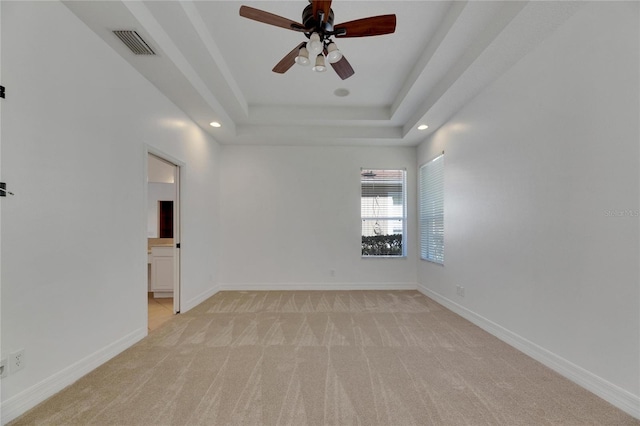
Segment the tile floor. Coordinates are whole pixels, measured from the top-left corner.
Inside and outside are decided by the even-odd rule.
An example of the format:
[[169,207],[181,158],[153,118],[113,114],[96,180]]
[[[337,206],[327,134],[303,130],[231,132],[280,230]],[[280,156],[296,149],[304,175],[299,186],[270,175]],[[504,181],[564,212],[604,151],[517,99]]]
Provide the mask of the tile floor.
[[148,295],[148,330],[150,332],[158,328],[173,317],[173,298],[154,298],[151,292]]

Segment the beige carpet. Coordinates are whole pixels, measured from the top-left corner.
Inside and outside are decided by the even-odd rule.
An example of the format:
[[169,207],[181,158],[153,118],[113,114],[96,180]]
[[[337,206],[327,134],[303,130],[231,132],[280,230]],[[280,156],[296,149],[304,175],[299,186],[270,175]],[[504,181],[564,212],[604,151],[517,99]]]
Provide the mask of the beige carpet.
[[32,424],[89,425],[401,425],[639,425],[638,421],[495,338],[415,291],[362,291],[328,292],[289,292],[221,292],[188,313],[181,314],[125,352],[11,423],[15,425]]

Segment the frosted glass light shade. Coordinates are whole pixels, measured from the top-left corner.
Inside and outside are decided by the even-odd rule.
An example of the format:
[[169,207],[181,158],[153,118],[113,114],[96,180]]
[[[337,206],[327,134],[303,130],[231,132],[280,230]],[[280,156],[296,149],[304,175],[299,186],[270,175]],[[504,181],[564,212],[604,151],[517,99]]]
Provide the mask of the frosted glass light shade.
[[304,47],[300,48],[298,56],[295,58],[295,62],[300,65],[306,66],[310,64],[309,55],[307,48],[303,46]]
[[327,47],[327,60],[331,63],[335,63],[341,60],[343,56],[341,52],[338,49],[335,43],[331,42]]
[[317,54],[315,65],[312,69],[317,72],[324,72],[326,69],[325,63],[323,55],[319,54],[318,56]]
[[320,39],[320,37],[318,33],[314,33],[310,36],[310,40],[307,44],[307,48],[311,57],[315,56],[321,53],[323,49],[323,45]]

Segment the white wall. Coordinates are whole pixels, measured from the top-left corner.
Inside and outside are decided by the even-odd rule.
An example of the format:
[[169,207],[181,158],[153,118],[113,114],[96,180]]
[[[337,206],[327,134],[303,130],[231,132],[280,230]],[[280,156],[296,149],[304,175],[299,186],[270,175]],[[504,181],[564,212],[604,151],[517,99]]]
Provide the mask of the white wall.
[[153,155],[149,155],[147,165],[147,182],[166,183],[173,183],[176,181],[175,174],[175,165]]
[[218,145],[73,15],[65,6],[56,2],[2,2],[2,84],[7,87],[7,98],[2,101],[2,178],[17,195],[2,200],[1,278],[2,290],[2,355],[24,348],[27,362],[26,368],[2,380],[2,420],[8,420],[146,335],[146,222],[147,218],[146,175],[147,149],[166,154],[182,164],[183,248],[183,311],[213,291],[216,269]]
[[[285,288],[416,288],[415,207],[415,148],[286,147],[224,146],[221,169],[221,239],[220,284],[222,288],[253,288],[262,289]],[[361,259],[360,182],[360,167],[371,168],[406,168],[408,185],[408,257],[401,259]]]
[[[639,3],[590,3],[453,118],[417,149],[419,165],[445,150],[445,267],[419,261],[418,278],[423,291],[551,365],[627,411],[640,416],[639,206]],[[465,287],[465,297],[456,296],[456,284]]]

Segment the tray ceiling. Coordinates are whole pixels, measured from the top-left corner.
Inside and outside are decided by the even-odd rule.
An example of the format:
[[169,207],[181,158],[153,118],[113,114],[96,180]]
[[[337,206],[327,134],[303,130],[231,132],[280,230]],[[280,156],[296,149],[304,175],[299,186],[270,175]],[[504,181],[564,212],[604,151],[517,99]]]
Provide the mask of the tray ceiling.
[[[537,45],[548,34],[573,14],[581,4],[572,2],[438,1],[364,1],[334,0],[332,4],[336,23],[377,15],[397,14],[396,33],[381,36],[336,39],[338,46],[354,68],[355,74],[343,82],[330,67],[325,73],[314,73],[309,67],[293,66],[285,75],[271,72],[275,64],[305,38],[303,34],[239,17],[239,6],[247,5],[300,22],[306,0],[287,1],[69,1],[65,3],[81,20],[206,131],[222,144],[370,145],[415,146],[438,128],[471,99]],[[135,30],[148,44],[156,55],[136,55],[114,34],[113,30]],[[211,121],[221,122],[220,129],[209,126]],[[426,131],[416,130],[423,123],[429,126]],[[346,90],[347,96],[335,95]]]

